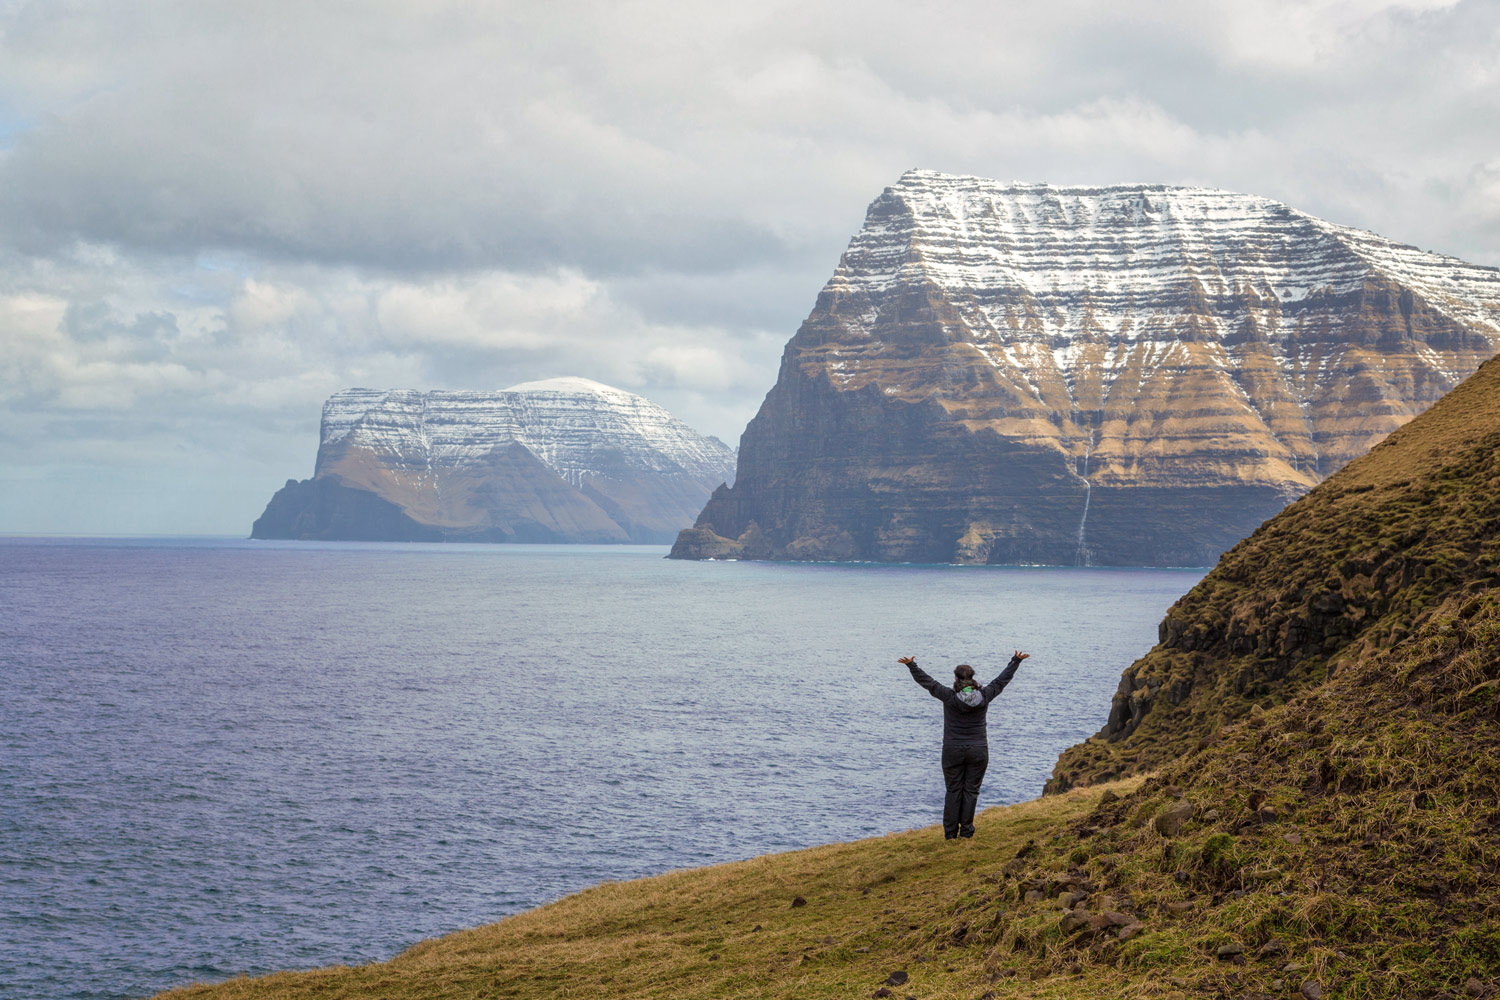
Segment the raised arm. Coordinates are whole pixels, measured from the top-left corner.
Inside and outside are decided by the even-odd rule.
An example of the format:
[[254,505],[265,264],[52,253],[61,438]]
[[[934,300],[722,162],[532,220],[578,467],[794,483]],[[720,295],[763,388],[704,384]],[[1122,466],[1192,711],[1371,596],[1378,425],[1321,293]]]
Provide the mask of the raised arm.
[[918,666],[914,658],[910,657],[904,657],[897,660],[908,667],[913,679],[934,697],[945,702],[952,700],[955,696],[951,689],[940,684]]
[[1010,682],[1022,661],[1030,655],[1017,650],[1006,667],[996,679],[982,689],[982,693],[986,702],[993,700]]

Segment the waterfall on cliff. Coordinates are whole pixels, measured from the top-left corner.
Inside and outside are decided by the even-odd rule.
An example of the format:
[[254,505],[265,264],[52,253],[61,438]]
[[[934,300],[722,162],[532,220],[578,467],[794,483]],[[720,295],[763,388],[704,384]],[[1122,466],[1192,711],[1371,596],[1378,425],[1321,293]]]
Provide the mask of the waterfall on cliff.
[[1089,566],[1089,556],[1086,546],[1086,526],[1091,498],[1092,487],[1088,477],[1090,459],[1095,436],[1095,432],[1091,431],[1090,438],[1082,462],[1082,471],[1074,473],[1083,481],[1085,488],[1085,501],[1077,532],[1077,549],[1075,559],[1076,565]]

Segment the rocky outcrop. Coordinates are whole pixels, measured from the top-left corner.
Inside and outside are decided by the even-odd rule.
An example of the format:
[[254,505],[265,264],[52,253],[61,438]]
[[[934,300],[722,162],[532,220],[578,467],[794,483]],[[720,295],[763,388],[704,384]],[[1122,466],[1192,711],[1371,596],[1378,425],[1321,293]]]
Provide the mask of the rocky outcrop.
[[252,537],[344,540],[645,543],[668,543],[702,505],[710,490],[732,476],[733,453],[719,440],[701,435],[645,398],[583,379],[565,378],[519,385],[499,392],[442,392],[346,390],[326,402],[314,478],[286,483],[253,526]]
[[743,435],[735,486],[717,491],[672,549],[674,557],[996,563],[1205,565],[1273,514],[1434,402],[1500,347],[1500,273],[1318,220],[1266,199],[1211,190],[1154,186],[1056,188],[912,171],[878,197],[812,311],[784,352],[777,382]]

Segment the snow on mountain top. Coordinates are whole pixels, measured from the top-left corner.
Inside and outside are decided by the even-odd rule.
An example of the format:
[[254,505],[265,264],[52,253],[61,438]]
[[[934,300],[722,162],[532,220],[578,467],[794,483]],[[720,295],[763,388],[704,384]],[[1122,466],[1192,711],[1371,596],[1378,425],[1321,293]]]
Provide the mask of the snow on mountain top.
[[1371,276],[1384,275],[1418,291],[1432,304],[1463,322],[1500,333],[1500,271],[1417,249],[1363,230],[1328,223],[1268,198],[1208,188],[1147,184],[1064,187],[911,169],[871,204],[864,227],[853,239],[829,289],[874,293],[918,279],[974,294],[999,326],[1009,303],[1031,302],[1048,335],[1071,340],[1082,317],[1106,330],[1120,326],[1128,312],[1162,308],[1194,286],[1226,315],[1247,288],[1290,305],[1315,296],[1356,292]]
[[1127,191],[1134,192],[1199,192],[1243,198],[1256,198],[1220,189],[1187,185],[1172,185],[1152,182],[1126,183],[1101,185],[1055,185],[1045,182],[1016,180],[1004,181],[974,175],[954,174],[927,169],[913,168],[904,172],[895,186],[912,188],[945,186],[950,187],[985,188],[1009,191],[1054,192],[1069,194],[1096,194]]
[[601,395],[615,394],[634,395],[623,390],[586,378],[575,376],[564,376],[547,379],[531,381],[516,384],[500,391],[533,393],[541,392],[591,393]]
[[678,418],[646,398],[584,378],[566,377],[518,384],[502,391],[345,389],[329,398],[323,408],[321,443],[324,448],[342,441],[414,460],[454,465],[481,461],[497,446],[513,442],[522,444],[574,485],[607,465],[654,471],[680,471],[722,478],[733,477],[733,452],[716,439],[701,435]]

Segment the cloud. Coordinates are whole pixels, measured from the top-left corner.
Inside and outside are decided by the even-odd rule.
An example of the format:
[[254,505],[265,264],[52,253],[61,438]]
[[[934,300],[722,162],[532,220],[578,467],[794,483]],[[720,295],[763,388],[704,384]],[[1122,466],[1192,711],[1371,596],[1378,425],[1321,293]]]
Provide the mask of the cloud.
[[[0,167],[0,223],[20,248],[43,253],[76,239],[184,255],[219,246],[285,259],[403,268],[586,266],[596,271],[715,268],[776,253],[776,237],[717,201],[694,162],[602,113],[594,103],[586,66],[548,68],[523,33],[467,4],[445,12],[417,5],[321,11],[167,3],[152,8],[152,16],[107,5],[59,8],[51,19],[36,5],[24,29],[4,33],[0,58],[72,80],[72,87],[6,95],[41,123],[15,137]],[[93,62],[68,58],[79,43],[95,46]]]
[[507,273],[473,275],[421,284],[403,282],[379,291],[375,305],[377,320],[389,339],[400,342],[479,351],[541,350],[553,342],[554,326],[566,326],[594,310],[603,291],[599,284],[570,271],[554,275],[521,277]]
[[[429,284],[303,269],[241,280],[205,334],[156,312],[134,312],[118,303],[151,298],[144,291],[71,304],[58,296],[0,296],[0,406],[8,417],[0,426],[0,516],[11,518],[10,530],[242,531],[284,479],[310,473],[322,400],[352,385],[491,388],[561,373],[578,373],[642,392],[733,442],[753,393],[757,395],[780,347],[779,334],[750,339],[751,352],[731,333],[653,323],[613,300],[602,286],[571,273],[542,276],[479,272]],[[183,276],[136,275],[142,284],[182,284]],[[240,484],[226,505],[226,483]],[[140,518],[131,530],[125,510]]]
[[[1478,261],[1500,264],[1500,8],[1480,0],[1248,0],[1233,5],[1072,0],[1062,3],[787,3],[687,8],[676,2],[504,4],[374,2],[355,6],[162,0],[149,5],[20,2],[0,9],[0,470],[17,486],[0,494],[0,530],[120,524],[119,508],[60,495],[86,481],[138,496],[155,475],[174,509],[140,503],[141,530],[169,530],[205,503],[217,505],[223,530],[241,530],[278,482],[309,467],[320,400],[346,385],[485,388],[560,374],[581,374],[642,392],[732,443],[773,381],[778,356],[875,196],[910,166],[1065,184],[1140,181],[1203,184],[1273,196],[1314,214]],[[226,507],[225,482],[243,487]]]

